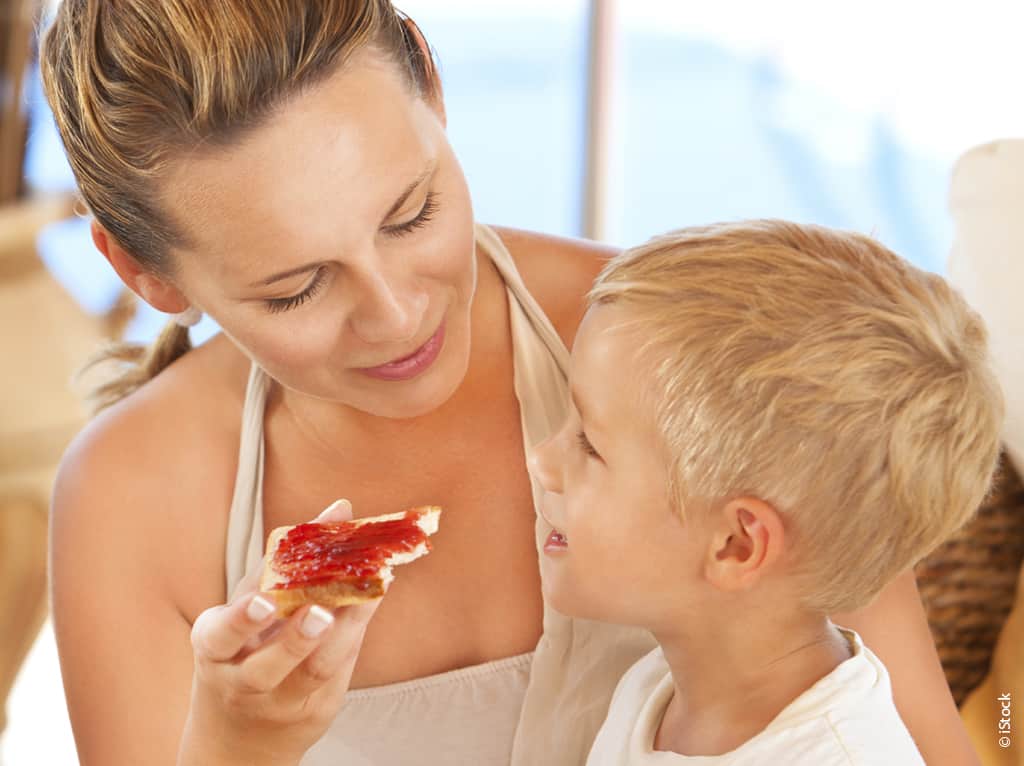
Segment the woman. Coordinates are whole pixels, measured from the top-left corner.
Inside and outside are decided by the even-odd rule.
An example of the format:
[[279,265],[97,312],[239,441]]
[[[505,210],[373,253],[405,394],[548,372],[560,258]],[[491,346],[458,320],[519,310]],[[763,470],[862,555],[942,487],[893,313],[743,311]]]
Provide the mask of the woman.
[[[185,329],[173,324],[140,364],[103,392],[114,403],[78,438],[66,456],[55,488],[52,543],[54,613],[69,707],[82,763],[396,764],[401,763],[566,764],[582,762],[620,673],[651,645],[643,633],[562,618],[541,604],[537,549],[550,530],[538,521],[523,453],[557,427],[566,413],[565,363],[587,290],[607,252],[595,246],[475,225],[464,178],[445,136],[442,92],[423,37],[384,0],[221,0],[64,1],[43,49],[47,92],[84,197],[95,217],[94,242],[128,286],[157,309],[179,315],[207,311],[224,333],[190,352]],[[303,610],[274,632],[251,588],[267,529],[306,520],[341,495],[363,516],[429,503],[446,508],[431,556],[404,571],[369,623],[373,607],[327,614]],[[931,763],[965,763],[970,757],[938,665],[910,574],[864,614],[845,618],[892,668],[902,712]]]

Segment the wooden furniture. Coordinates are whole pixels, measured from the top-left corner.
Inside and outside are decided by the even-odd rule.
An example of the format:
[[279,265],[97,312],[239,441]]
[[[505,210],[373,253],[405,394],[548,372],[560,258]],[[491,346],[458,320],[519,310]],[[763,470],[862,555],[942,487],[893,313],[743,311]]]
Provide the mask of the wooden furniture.
[[22,168],[27,127],[27,117],[21,106],[24,77],[33,54],[34,38],[34,26],[38,17],[40,3],[36,0],[4,0],[0,5],[0,92],[4,97],[0,114],[0,205],[13,201],[22,194]]
[[1024,486],[1009,461],[1004,459],[993,491],[972,522],[918,565],[916,572],[929,621],[950,687],[959,706],[970,690],[979,684],[988,671],[993,649],[1002,627],[1014,603],[1024,555]]
[[[33,410],[23,410],[39,372],[34,366],[49,348],[25,348],[37,337],[33,317],[46,307],[34,306],[46,281],[33,247],[35,233],[42,222],[58,212],[50,205],[12,207],[22,193],[27,116],[21,104],[24,78],[32,57],[38,0],[6,0],[0,5],[0,356],[3,358],[0,380],[0,606],[6,619],[0,620],[0,733],[6,726],[5,698],[45,615],[46,497],[57,444],[64,440],[68,406],[63,400],[42,420],[40,428],[25,427],[32,412],[46,406],[41,401],[33,405]],[[44,390],[53,385],[37,377]]]
[[103,318],[88,316],[54,280],[35,253],[35,236],[44,224],[71,214],[70,198],[33,201],[0,207],[0,370],[0,520],[0,667],[0,732],[5,726],[5,702],[19,668],[46,614],[46,537],[49,497],[55,468],[67,444],[85,421],[85,410],[70,386],[71,375],[106,336]]

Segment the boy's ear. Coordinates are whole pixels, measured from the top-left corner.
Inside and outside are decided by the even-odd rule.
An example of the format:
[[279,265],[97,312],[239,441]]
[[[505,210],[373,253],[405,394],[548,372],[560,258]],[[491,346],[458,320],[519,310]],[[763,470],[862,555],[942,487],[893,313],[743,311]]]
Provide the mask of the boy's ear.
[[718,588],[727,591],[737,591],[749,588],[770,570],[784,550],[785,531],[781,516],[771,504],[753,497],[740,497],[727,502],[716,514],[717,523],[713,529],[705,563],[705,577]]
[[111,235],[94,219],[91,224],[91,234],[95,246],[106,258],[125,285],[145,301],[159,311],[167,313],[180,313],[190,306],[188,299],[170,282],[144,269],[133,256],[123,249]]

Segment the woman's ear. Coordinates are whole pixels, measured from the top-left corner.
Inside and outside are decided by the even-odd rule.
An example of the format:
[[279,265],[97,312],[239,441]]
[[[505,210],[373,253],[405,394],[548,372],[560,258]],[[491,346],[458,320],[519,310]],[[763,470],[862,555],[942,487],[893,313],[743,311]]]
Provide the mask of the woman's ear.
[[442,83],[429,47],[420,29],[412,19],[406,16],[401,19],[408,34],[416,45],[427,64],[426,71],[431,81],[431,95],[429,102],[437,114],[443,126],[447,127]]
[[727,502],[717,512],[705,563],[705,578],[719,588],[726,591],[745,590],[752,586],[770,571],[783,553],[785,541],[785,528],[780,514],[771,504],[754,497],[740,497]]
[[167,313],[179,313],[188,308],[190,304],[187,298],[170,282],[144,269],[133,256],[123,249],[111,235],[94,219],[91,224],[91,235],[96,248],[104,255],[124,284],[142,299],[159,311]]

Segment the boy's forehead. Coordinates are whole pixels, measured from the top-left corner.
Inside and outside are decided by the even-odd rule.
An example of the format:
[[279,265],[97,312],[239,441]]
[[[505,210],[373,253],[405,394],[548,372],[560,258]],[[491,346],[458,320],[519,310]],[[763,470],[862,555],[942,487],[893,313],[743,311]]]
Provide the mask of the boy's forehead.
[[638,363],[636,330],[623,325],[628,315],[621,307],[614,305],[597,305],[589,309],[580,325],[573,345],[571,378],[574,395],[578,407],[597,420],[615,417],[624,410],[635,410],[640,397],[638,388],[643,377],[637,368]]
[[582,319],[574,341],[572,353],[574,364],[578,358],[581,363],[591,365],[616,364],[633,358],[637,331],[626,326],[632,314],[623,306],[616,304],[597,304],[589,308]]

